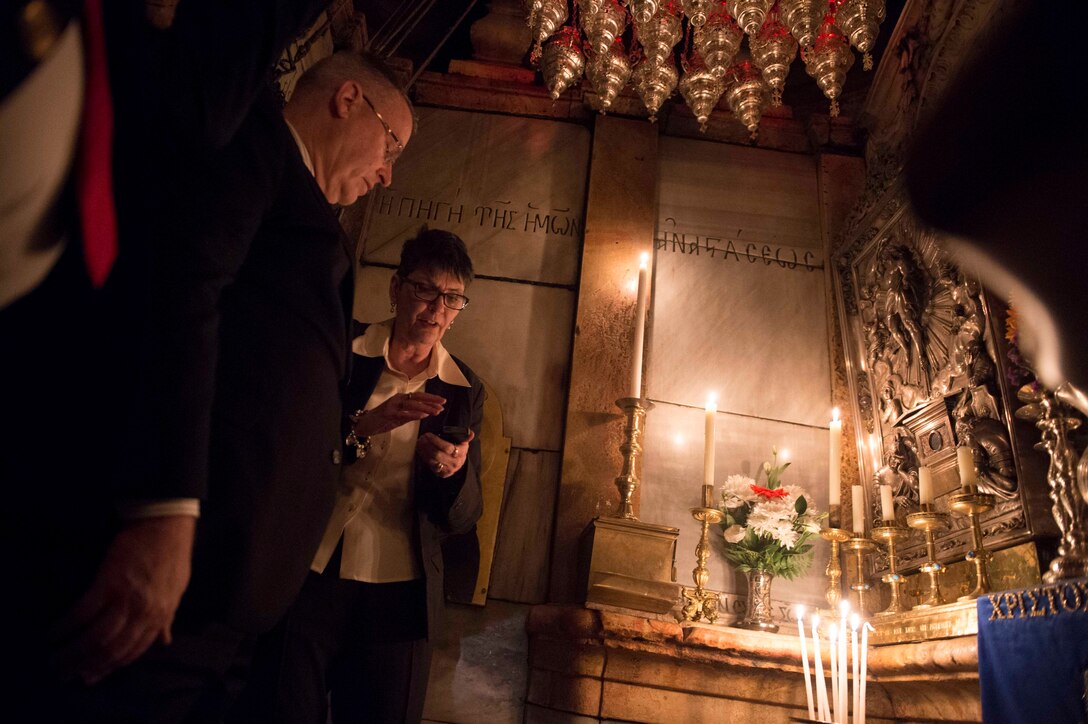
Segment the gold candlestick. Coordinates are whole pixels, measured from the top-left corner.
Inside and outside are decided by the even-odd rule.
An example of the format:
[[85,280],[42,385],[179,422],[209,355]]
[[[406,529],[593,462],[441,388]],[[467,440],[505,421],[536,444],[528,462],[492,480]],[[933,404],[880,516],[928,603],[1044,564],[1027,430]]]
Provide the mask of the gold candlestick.
[[853,552],[855,556],[857,575],[854,583],[849,588],[855,592],[857,603],[857,612],[862,616],[867,616],[866,598],[869,591],[872,587],[866,578],[864,569],[865,557],[871,552],[875,545],[868,537],[851,537],[843,543],[845,549]]
[[840,528],[830,527],[820,530],[820,536],[831,543],[831,551],[825,573],[828,579],[828,586],[825,593],[826,598],[832,611],[838,611],[842,596],[841,583],[842,569],[840,557],[840,543],[849,540],[851,536],[849,532]]
[[889,571],[882,577],[882,581],[889,584],[891,592],[891,601],[887,609],[876,615],[888,615],[904,613],[907,609],[902,601],[901,588],[905,581],[897,570],[896,547],[897,543],[909,539],[912,534],[912,530],[895,521],[884,521],[884,525],[873,528],[871,532],[872,538],[885,544],[888,549]]
[[693,589],[687,588],[683,589],[683,596],[687,600],[682,611],[685,620],[698,621],[704,618],[710,623],[714,623],[718,615],[719,594],[704,590],[710,578],[706,563],[710,553],[709,535],[709,524],[720,522],[724,516],[719,509],[708,507],[697,507],[690,510],[694,519],[702,522],[701,538],[696,548],[697,565],[693,570],[693,580],[697,586]]
[[935,511],[932,504],[923,504],[920,511],[908,514],[907,523],[911,528],[923,531],[925,538],[927,554],[926,563],[921,566],[920,570],[928,575],[930,583],[928,598],[912,607],[918,609],[940,605],[945,602],[940,589],[939,575],[946,569],[937,561],[935,546],[934,531],[948,529],[950,518],[948,514]]
[[616,401],[616,405],[624,411],[626,422],[624,433],[624,442],[620,444],[619,448],[623,458],[622,474],[615,479],[621,495],[619,517],[630,520],[639,520],[634,511],[633,502],[634,494],[640,483],[637,473],[639,459],[642,451],[641,441],[646,412],[654,408],[653,402],[639,398],[625,397]]
[[949,508],[956,513],[967,516],[972,530],[973,542],[973,549],[966,554],[966,561],[974,563],[976,586],[972,591],[957,600],[964,601],[975,599],[991,591],[988,569],[988,564],[993,555],[985,549],[980,522],[981,513],[991,510],[996,503],[995,496],[975,491],[957,493],[949,497]]

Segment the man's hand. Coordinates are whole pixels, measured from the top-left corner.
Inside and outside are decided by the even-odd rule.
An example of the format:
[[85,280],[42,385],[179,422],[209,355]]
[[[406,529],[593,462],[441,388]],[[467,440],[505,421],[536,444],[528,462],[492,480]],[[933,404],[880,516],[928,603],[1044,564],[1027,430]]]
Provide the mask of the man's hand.
[[61,675],[67,678],[79,678],[90,685],[138,658],[158,639],[168,645],[171,641],[171,627],[175,613],[189,580],[196,519],[192,516],[179,515],[146,518],[130,522],[114,538],[90,588],[53,630],[56,647],[54,661]]

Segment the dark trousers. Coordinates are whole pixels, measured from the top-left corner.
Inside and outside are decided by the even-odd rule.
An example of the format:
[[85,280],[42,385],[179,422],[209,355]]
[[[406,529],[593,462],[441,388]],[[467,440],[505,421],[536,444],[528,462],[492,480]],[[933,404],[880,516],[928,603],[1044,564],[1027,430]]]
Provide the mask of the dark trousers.
[[417,722],[421,719],[432,652],[426,637],[426,587],[423,579],[400,583],[375,584],[339,579],[339,550],[321,575],[311,572],[299,596],[283,621],[257,644],[251,681],[242,697],[236,720],[250,722],[289,722],[293,724],[326,724],[330,702],[333,724],[353,722]]

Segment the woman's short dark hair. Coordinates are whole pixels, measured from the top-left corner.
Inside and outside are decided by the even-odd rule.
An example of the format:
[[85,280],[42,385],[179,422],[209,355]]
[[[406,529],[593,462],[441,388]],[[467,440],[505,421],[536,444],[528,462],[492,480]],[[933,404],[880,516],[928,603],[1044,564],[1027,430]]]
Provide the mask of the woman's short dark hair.
[[414,271],[421,269],[449,272],[466,285],[473,279],[473,267],[464,242],[456,235],[447,231],[428,228],[424,225],[417,235],[404,243],[397,272],[402,277],[406,277]]

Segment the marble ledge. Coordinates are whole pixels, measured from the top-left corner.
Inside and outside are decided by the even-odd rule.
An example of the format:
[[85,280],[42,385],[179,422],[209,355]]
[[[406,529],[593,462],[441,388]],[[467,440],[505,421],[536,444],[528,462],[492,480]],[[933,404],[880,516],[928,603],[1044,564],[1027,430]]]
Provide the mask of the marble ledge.
[[[530,638],[556,639],[656,654],[693,662],[801,672],[800,645],[795,626],[787,625],[775,634],[710,624],[692,624],[650,619],[631,614],[590,609],[575,605],[546,604],[532,607],[527,622],[527,632]],[[868,660],[871,680],[881,682],[977,680],[978,655],[976,637],[972,635],[940,640],[872,647]],[[828,656],[828,646],[824,643],[824,661]]]

